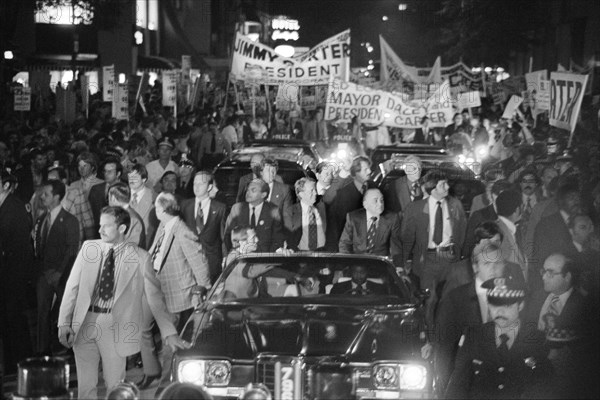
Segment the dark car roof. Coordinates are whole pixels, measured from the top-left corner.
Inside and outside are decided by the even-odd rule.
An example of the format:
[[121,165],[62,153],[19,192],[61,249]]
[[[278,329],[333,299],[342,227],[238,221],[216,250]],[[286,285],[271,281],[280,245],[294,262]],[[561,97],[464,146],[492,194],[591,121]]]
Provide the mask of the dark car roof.
[[418,144],[400,144],[402,145],[388,146],[377,146],[371,157],[373,164],[377,165],[393,158],[397,158],[401,159],[409,155],[414,155],[419,156],[425,164],[436,164],[453,161],[454,157],[445,149],[441,147]]

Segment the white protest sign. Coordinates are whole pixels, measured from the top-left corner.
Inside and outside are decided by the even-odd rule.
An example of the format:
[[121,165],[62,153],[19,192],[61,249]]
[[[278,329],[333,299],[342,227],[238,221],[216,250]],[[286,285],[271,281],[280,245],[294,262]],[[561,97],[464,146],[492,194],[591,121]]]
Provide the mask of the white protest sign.
[[451,124],[454,113],[453,102],[450,94],[451,90],[449,82],[445,81],[426,101],[414,101],[407,105],[404,101],[402,97],[394,94],[389,94],[384,115],[385,119],[384,126],[412,129],[416,129],[421,127],[421,119],[425,116],[429,118],[429,126],[433,128],[442,128]]
[[174,107],[176,105],[177,97],[177,76],[178,72],[174,70],[170,71],[163,70],[162,73],[162,106]]
[[536,94],[531,100],[536,103],[537,110],[542,111],[550,111],[550,80],[539,80],[539,87]]
[[192,65],[191,56],[187,55],[182,55],[181,64],[181,69],[182,83],[185,85],[189,85],[191,82],[191,78],[190,74]]
[[479,107],[481,106],[481,102],[480,95],[479,91],[473,91],[469,92],[461,93],[458,96],[458,106],[459,110],[462,110],[470,108]]
[[523,102],[523,98],[519,96],[513,95],[512,95],[510,99],[505,108],[502,118],[511,119],[514,115],[519,105]]
[[115,69],[114,64],[112,65],[103,67],[103,101],[108,102],[113,101],[113,91],[115,83]]
[[570,73],[560,72],[552,72],[550,82],[550,112],[549,119],[550,125],[573,132],[576,124],[585,90],[588,76]]
[[114,88],[113,96],[112,113],[113,118],[120,120],[128,120],[129,118],[128,90],[128,84],[116,84]]
[[31,87],[21,87],[19,88],[15,88],[14,95],[14,111],[31,111]]
[[547,79],[547,70],[540,70],[525,74],[526,85],[527,87],[526,92],[528,93],[528,97],[526,99],[532,111],[534,117],[541,113],[543,109],[540,109],[539,104],[537,99],[539,94],[540,88],[540,82]]
[[261,67],[267,74],[257,83],[268,85],[275,85],[290,83],[302,86],[310,85],[327,84],[332,77],[345,80],[349,79],[350,53],[350,30],[346,30],[326,40],[298,58],[288,58],[280,56],[272,48],[257,42],[253,42],[244,35],[237,33],[233,51],[231,76],[235,79],[244,81],[248,79],[247,74],[251,67]]

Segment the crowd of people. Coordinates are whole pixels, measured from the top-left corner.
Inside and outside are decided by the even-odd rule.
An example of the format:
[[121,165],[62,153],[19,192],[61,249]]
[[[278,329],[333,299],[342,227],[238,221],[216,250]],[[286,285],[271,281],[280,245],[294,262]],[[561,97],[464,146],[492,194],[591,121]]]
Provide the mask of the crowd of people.
[[[219,114],[189,110],[176,121],[159,113],[132,123],[111,120],[99,111],[68,126],[41,113],[25,121],[9,116],[0,125],[0,242],[2,278],[0,318],[4,373],[15,373],[17,362],[27,356],[58,354],[65,350],[56,342],[75,350],[80,399],[95,397],[100,359],[106,387],[113,387],[124,377],[127,357],[140,351],[144,376],[139,385],[142,389],[157,381],[165,388],[170,377],[170,358],[176,349],[190,346],[176,335],[229,260],[243,252],[307,251],[381,255],[391,257],[400,275],[415,288],[429,289],[426,310],[428,339],[422,353],[434,361],[437,389],[451,397],[473,395],[499,396],[505,392],[520,396],[528,383],[521,377],[496,385],[498,371],[483,368],[487,377],[468,384],[466,359],[479,357],[475,327],[520,321],[523,330],[544,343],[536,350],[553,369],[553,391],[543,393],[560,397],[586,396],[594,393],[592,350],[596,350],[599,265],[600,186],[598,182],[597,132],[584,121],[577,130],[573,147],[565,152],[566,138],[541,118],[534,120],[522,112],[513,120],[499,119],[494,108],[482,109],[481,114],[459,113],[446,130],[429,129],[427,118],[417,131],[401,132],[359,124],[325,123],[321,108],[305,121],[296,111],[289,112],[287,124],[280,112],[272,123],[239,115],[232,106]],[[452,178],[436,168],[423,175],[422,161],[416,155],[403,159],[405,174],[394,182],[393,190],[381,191],[371,180],[374,167],[367,156],[318,164],[312,173],[288,186],[278,174],[278,162],[259,153],[251,158],[251,173],[241,178],[235,203],[229,210],[213,176],[213,168],[234,150],[254,140],[284,133],[292,138],[330,143],[335,132],[345,132],[369,153],[376,145],[398,142],[418,142],[472,150],[482,145],[488,153],[481,177],[486,189],[465,211],[462,202],[451,195]],[[517,294],[509,301],[493,302],[482,285],[492,279],[506,279]],[[119,323],[118,341],[109,336],[93,338],[79,328],[91,323],[105,333]],[[504,345],[522,356],[539,342],[520,344],[514,329]],[[162,344],[156,342],[153,320],[159,328]],[[142,266],[128,275],[128,262]]]

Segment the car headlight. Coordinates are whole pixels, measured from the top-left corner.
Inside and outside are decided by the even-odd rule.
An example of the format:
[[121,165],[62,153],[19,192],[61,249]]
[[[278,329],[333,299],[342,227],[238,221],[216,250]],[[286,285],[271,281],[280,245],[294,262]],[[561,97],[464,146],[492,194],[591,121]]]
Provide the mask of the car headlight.
[[374,367],[373,372],[373,380],[374,384],[377,389],[392,390],[398,390],[415,391],[425,389],[427,384],[427,370],[425,366],[414,364],[379,364]]
[[219,360],[182,360],[178,366],[178,380],[181,382],[190,383],[202,386],[225,386],[229,384],[231,372],[231,365],[229,361]]
[[476,154],[477,156],[480,160],[488,156],[489,152],[488,148],[485,146],[481,146],[476,149]]
[[463,163],[465,163],[466,159],[466,157],[462,154],[461,153],[458,157],[458,162],[462,164]]

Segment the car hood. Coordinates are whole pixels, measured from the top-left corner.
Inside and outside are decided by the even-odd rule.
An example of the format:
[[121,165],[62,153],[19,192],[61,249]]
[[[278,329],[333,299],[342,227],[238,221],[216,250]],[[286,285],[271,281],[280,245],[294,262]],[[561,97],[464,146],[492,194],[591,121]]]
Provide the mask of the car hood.
[[420,320],[416,308],[411,305],[388,306],[330,305],[297,305],[289,304],[267,305],[261,304],[243,305],[239,304],[225,305],[210,305],[202,312],[196,313],[191,322],[198,326],[193,348],[183,352],[192,355],[223,357],[235,359],[253,359],[261,354],[300,355],[307,357],[329,357],[349,361],[369,362],[374,360],[397,359],[419,355],[423,336],[420,331]]

